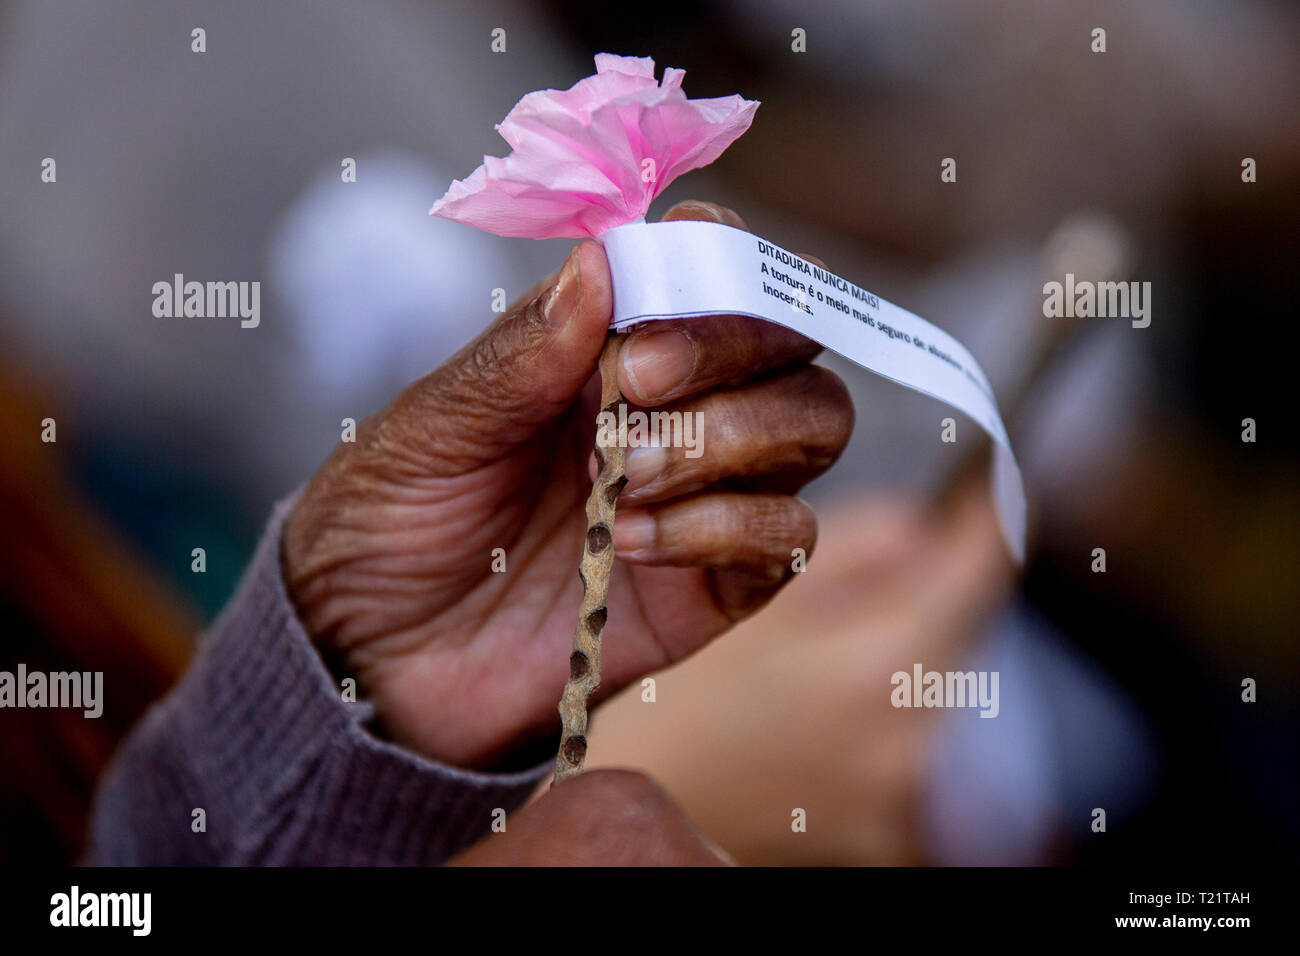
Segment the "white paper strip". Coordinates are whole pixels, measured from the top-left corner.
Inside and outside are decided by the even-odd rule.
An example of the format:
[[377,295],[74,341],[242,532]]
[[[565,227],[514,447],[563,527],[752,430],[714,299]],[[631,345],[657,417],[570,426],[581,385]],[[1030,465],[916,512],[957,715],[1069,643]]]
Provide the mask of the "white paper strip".
[[638,223],[615,228],[600,236],[610,264],[614,294],[613,328],[623,329],[644,321],[726,314],[743,315],[774,322],[799,332],[869,370],[945,402],[974,419],[993,438],[992,491],[1002,530],[1015,561],[1024,561],[1025,503],[1022,480],[988,380],[970,353],[958,341],[934,325],[753,234],[717,223],[679,221],[653,224]]

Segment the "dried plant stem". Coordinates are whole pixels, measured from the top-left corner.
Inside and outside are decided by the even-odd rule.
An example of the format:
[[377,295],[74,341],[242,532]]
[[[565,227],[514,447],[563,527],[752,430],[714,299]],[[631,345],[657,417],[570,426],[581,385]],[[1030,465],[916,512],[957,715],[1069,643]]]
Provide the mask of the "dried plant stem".
[[[562,735],[553,784],[581,772],[587,748],[587,702],[601,680],[601,633],[607,618],[606,602],[614,557],[613,534],[616,500],[627,480],[625,474],[625,448],[620,441],[605,449],[597,440],[595,451],[599,472],[586,503],[587,535],[579,572],[584,588],[570,661],[570,675],[558,706],[562,721]],[[614,411],[621,398],[617,377],[618,356],[625,334],[610,331],[599,361],[602,388],[600,409]]]

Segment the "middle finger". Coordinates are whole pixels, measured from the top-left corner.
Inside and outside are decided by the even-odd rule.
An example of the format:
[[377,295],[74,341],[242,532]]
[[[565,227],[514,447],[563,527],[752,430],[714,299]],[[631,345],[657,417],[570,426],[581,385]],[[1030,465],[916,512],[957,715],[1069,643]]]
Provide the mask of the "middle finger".
[[[819,366],[804,365],[734,389],[718,390],[647,415],[648,437],[657,444],[639,444],[628,449],[625,471],[628,481],[619,497],[620,504],[642,505],[688,494],[723,481],[731,488],[792,494],[830,467],[841,454],[853,431],[854,411],[847,388],[835,373]],[[588,466],[594,477],[597,466],[594,454]]]

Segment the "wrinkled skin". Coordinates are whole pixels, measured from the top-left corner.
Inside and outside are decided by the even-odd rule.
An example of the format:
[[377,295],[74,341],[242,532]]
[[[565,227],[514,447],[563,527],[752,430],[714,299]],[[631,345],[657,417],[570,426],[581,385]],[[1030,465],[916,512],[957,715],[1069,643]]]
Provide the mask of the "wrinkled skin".
[[[407,388],[389,408],[359,426],[356,444],[341,444],[305,489],[286,526],[281,558],[291,595],[313,640],[358,680],[389,737],[422,754],[458,766],[490,769],[527,741],[555,733],[581,587],[576,571],[582,548],[599,388],[596,368],[613,306],[607,262],[599,243],[578,245],[563,267],[444,365]],[[629,455],[629,484],[619,501],[601,694],[693,652],[768,601],[790,577],[792,549],[812,550],[816,534],[814,514],[793,493],[835,461],[851,434],[853,414],[847,391],[832,373],[809,364],[820,346],[781,327],[732,315],[651,324],[631,334],[621,353],[619,384],[634,406],[703,411],[704,455],[688,460],[680,447],[667,449],[659,475],[653,450],[633,449]],[[744,227],[734,213],[706,203],[676,206],[665,219],[710,219]],[[492,573],[492,551],[505,551],[507,573]]]

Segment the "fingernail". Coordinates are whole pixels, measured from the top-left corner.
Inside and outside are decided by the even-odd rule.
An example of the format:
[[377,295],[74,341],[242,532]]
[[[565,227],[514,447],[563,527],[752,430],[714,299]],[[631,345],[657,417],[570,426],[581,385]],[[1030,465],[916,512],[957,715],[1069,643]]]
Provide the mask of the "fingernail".
[[662,474],[667,464],[667,452],[663,446],[643,446],[630,449],[626,456],[624,473],[628,481],[623,490],[624,494],[630,493],[648,485]]
[[566,324],[569,318],[577,309],[581,293],[581,280],[577,248],[567,259],[544,307],[544,314],[547,321],[553,328],[559,328]]
[[665,398],[692,375],[696,366],[696,349],[691,339],[680,330],[670,329],[635,336],[623,346],[621,357],[624,370],[637,398],[644,402]]
[[615,516],[614,543],[616,553],[629,554],[651,548],[655,542],[655,523],[653,518],[648,512],[635,510],[617,511]]

